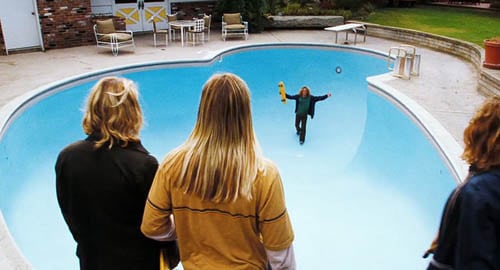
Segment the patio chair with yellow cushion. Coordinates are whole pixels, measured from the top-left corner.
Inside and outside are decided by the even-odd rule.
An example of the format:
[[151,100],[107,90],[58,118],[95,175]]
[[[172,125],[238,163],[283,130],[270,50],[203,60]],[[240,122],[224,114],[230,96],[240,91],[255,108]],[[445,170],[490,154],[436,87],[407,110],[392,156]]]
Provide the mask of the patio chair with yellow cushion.
[[154,47],[158,46],[157,45],[157,36],[161,36],[164,35],[165,37],[165,46],[169,45],[168,44],[168,41],[169,29],[164,29],[158,28],[157,22],[155,18],[154,17],[151,21],[153,26],[153,35]]
[[210,39],[211,21],[212,15],[210,15],[204,14],[203,18],[205,22],[204,31],[207,34],[205,38],[206,41],[209,41]]
[[114,24],[112,19],[108,19],[106,20],[97,20],[94,26],[94,31],[97,47],[110,48],[113,55],[117,56],[120,49],[124,47],[135,47],[134,39],[132,31],[120,31],[115,29]]
[[225,41],[228,36],[243,36],[246,40],[248,37],[248,22],[242,20],[242,17],[240,13],[225,13],[222,17],[222,39]]

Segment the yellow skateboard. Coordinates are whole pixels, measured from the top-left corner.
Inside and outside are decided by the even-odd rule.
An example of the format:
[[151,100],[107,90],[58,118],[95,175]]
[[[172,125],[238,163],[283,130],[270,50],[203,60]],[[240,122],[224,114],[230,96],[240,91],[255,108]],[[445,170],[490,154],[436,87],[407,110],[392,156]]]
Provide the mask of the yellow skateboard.
[[285,86],[283,81],[280,81],[278,85],[279,89],[279,93],[281,97],[281,102],[286,103],[286,95]]

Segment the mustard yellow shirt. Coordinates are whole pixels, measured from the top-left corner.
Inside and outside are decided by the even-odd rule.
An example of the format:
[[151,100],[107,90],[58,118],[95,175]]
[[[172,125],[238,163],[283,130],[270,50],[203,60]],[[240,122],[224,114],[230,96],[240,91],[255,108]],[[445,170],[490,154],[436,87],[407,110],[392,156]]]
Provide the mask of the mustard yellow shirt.
[[252,200],[240,198],[233,202],[218,204],[208,201],[203,201],[193,195],[187,195],[172,186],[171,179],[167,179],[164,167],[159,168],[150,191],[143,218],[142,229],[150,236],[162,235],[169,230],[167,219],[172,212],[174,217],[181,259],[184,269],[202,269],[206,270],[215,269],[267,269],[267,258],[264,248],[275,251],[286,249],[292,244],[294,237],[291,223],[287,212],[282,182],[277,167],[270,161],[266,161],[264,170],[259,173],[253,185],[253,196]]

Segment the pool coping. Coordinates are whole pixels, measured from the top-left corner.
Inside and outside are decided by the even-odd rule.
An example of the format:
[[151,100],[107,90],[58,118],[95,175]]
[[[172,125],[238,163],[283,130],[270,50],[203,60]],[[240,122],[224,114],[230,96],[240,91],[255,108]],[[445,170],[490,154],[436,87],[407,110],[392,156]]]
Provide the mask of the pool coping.
[[463,149],[448,131],[441,125],[437,119],[421,106],[413,100],[401,92],[385,83],[393,78],[391,73],[384,74],[373,76],[367,78],[370,90],[388,100],[412,119],[423,132],[429,140],[437,149],[444,162],[452,173],[457,184],[461,182],[467,176],[468,170],[468,166],[466,162],[460,158]]
[[[125,65],[93,71],[74,76],[39,87],[12,100],[0,109],[0,140],[14,119],[28,107],[39,100],[68,86],[76,82],[81,83],[87,80],[93,80],[100,77],[113,75],[125,70],[131,72],[138,69],[144,70],[145,66],[151,69],[161,66],[188,66],[204,64],[208,65],[221,59],[225,56],[235,52],[259,48],[299,47],[300,46],[329,48],[341,51],[353,51],[379,57],[388,58],[387,53],[365,48],[320,43],[302,42],[292,43],[259,43],[248,45],[239,45],[215,51],[201,59],[195,59],[168,61],[151,61],[142,63]],[[384,97],[412,118],[438,150],[444,161],[458,182],[463,179],[466,172],[466,167],[463,161],[459,158],[462,148],[451,135],[433,116],[414,101],[396,89],[384,83],[391,78],[390,72],[366,78],[370,90]],[[34,269],[18,248],[7,227],[0,209],[0,252],[0,269]]]

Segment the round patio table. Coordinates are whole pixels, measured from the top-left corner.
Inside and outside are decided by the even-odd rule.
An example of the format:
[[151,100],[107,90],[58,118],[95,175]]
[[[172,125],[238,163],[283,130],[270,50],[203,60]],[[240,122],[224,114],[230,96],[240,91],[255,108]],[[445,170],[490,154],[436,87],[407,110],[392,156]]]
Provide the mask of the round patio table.
[[181,45],[183,48],[184,44],[184,36],[185,28],[193,27],[195,25],[195,21],[193,20],[177,20],[175,21],[169,22],[169,41],[171,41],[172,31],[172,26],[179,27],[181,31]]

